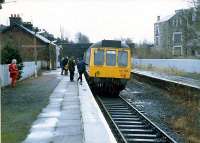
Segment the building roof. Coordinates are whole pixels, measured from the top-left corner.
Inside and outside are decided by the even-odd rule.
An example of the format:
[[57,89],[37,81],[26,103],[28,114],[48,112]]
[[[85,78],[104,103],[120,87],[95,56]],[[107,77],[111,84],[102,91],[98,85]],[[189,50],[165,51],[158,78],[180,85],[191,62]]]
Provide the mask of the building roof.
[[167,21],[171,19],[175,14],[171,14],[171,15],[166,16],[162,18],[158,21],[155,23],[159,23]]
[[7,26],[0,24],[0,32],[7,28]]
[[9,26],[3,29],[2,32],[3,33],[10,30],[11,28],[16,27],[32,35],[32,36],[36,36],[36,38],[43,42],[47,44],[50,44],[56,46],[56,44],[55,44],[51,41],[41,35],[37,33],[35,35],[35,32],[29,29],[22,25],[16,24],[12,26]]
[[90,47],[93,43],[59,43],[63,46],[61,47],[71,48],[82,49],[86,49]]

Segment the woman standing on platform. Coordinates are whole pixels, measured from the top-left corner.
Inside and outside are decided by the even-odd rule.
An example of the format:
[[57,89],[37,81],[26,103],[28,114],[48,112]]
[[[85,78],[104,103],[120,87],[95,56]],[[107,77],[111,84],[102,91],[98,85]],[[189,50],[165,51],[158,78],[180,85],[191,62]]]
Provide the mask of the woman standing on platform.
[[16,59],[13,59],[11,64],[9,66],[10,78],[12,79],[11,82],[12,87],[15,87],[16,86],[16,82],[19,75],[19,71],[16,64],[17,63]]

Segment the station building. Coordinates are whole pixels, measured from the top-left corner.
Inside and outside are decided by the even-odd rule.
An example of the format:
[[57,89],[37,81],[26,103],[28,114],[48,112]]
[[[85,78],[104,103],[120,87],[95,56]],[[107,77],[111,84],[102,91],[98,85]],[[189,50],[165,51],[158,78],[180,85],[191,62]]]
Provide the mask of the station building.
[[42,62],[42,68],[49,69],[57,68],[56,67],[57,63],[58,51],[58,46],[43,36],[37,33],[38,32],[37,28],[34,28],[32,24],[29,22],[23,22],[21,17],[18,15],[14,15],[9,16],[10,21],[10,25],[8,26],[1,26],[0,36],[1,44],[1,50],[7,46],[8,45],[12,47],[12,48],[16,48],[19,52],[21,56],[23,61],[33,61],[37,60]]

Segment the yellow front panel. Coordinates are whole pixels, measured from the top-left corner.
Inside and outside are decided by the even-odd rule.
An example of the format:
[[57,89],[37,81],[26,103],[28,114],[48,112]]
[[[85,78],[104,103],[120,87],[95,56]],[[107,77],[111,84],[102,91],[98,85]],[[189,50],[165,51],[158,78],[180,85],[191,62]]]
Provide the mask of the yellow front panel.
[[[131,67],[131,56],[130,49],[114,48],[98,48],[100,49],[104,49],[105,53],[106,53],[107,50],[116,50],[117,54],[118,52],[119,51],[124,51],[122,50],[128,51],[128,66],[124,67],[121,67],[116,64],[115,66],[107,66],[106,63],[106,57],[104,54],[104,64],[102,65],[94,65],[94,51],[98,49],[94,48],[92,48],[91,51],[90,63],[89,70],[89,75],[90,77],[94,77],[111,78],[119,78],[130,79]],[[117,62],[117,59],[116,60]]]
[[101,66],[103,67],[95,66],[94,67],[90,67],[89,70],[89,76],[91,77],[95,77],[110,78],[120,78],[129,79],[130,77],[130,71],[132,71],[128,68],[111,67]]

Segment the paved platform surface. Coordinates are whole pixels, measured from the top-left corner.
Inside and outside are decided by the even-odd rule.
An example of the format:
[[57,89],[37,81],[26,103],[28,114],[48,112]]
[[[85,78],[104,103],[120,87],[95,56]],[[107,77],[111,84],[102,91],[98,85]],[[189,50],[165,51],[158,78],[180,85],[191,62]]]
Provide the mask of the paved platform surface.
[[81,109],[83,125],[84,133],[84,142],[87,143],[117,143],[106,121],[94,98],[87,83],[85,79],[85,77],[83,77],[83,83],[80,87],[79,85],[79,94]]
[[164,73],[160,74],[162,73],[158,73],[150,71],[146,71],[135,69],[137,70],[133,70],[132,72],[148,76],[150,77],[159,79],[167,81],[176,83],[192,87],[199,89],[200,89],[200,79],[198,80],[197,80],[190,78],[178,76],[170,75]]
[[49,100],[49,104],[42,111],[39,115],[38,118],[33,124],[29,134],[23,143],[51,143],[49,142],[58,143],[81,143],[83,139],[83,133],[81,120],[80,105],[79,99],[78,95],[76,82],[70,82],[68,76],[63,76],[63,78],[51,95]]
[[[70,82],[69,76],[61,76],[63,78],[57,86],[51,95],[49,99],[49,103],[42,111],[38,116],[37,120],[33,124],[31,128],[29,133],[23,143],[116,143],[116,141],[100,110],[97,105],[84,77],[83,84],[81,86],[76,80],[78,75],[76,72],[74,82]],[[55,73],[60,77],[60,73],[58,69],[57,71],[48,72],[43,74],[48,74]]]

